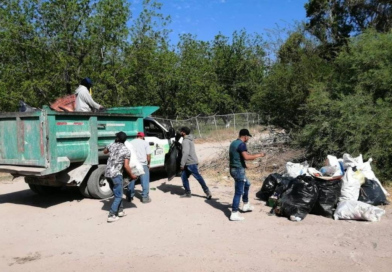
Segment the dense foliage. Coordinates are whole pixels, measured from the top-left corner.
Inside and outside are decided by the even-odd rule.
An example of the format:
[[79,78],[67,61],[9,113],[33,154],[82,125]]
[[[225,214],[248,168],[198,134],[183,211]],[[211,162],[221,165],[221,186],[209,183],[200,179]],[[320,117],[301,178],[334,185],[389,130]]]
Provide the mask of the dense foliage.
[[168,38],[170,19],[159,12],[163,4],[154,1],[144,0],[143,10],[137,18],[132,18],[128,1],[124,0],[49,0],[45,1],[33,0],[9,0],[0,2],[0,111],[16,111],[19,100],[24,100],[29,104],[38,107],[47,104],[64,95],[73,93],[81,79],[87,76],[94,80],[93,96],[96,100],[107,107],[116,106],[157,105],[161,107],[160,114],[181,117],[207,114],[248,111],[252,95],[259,89],[265,71],[263,42],[259,35],[249,35],[244,31],[234,32],[231,38],[218,34],[214,40],[207,42],[198,40],[191,35],[182,35],[177,46],[172,46]]
[[160,115],[184,117],[250,111],[259,112],[268,122],[295,131],[297,143],[306,148],[309,157],[320,163],[327,154],[341,156],[345,151],[355,156],[361,153],[367,158],[373,157],[379,174],[390,178],[392,174],[392,126],[390,121],[392,113],[392,5],[390,0],[309,0],[305,7],[307,19],[301,26],[293,29],[272,57],[267,54],[270,42],[262,38],[263,33],[249,35],[245,30],[235,31],[230,38],[219,33],[210,41],[201,41],[191,34],[181,35],[178,44],[173,45],[168,37],[170,30],[170,18],[161,14],[162,4],[153,0],[144,0],[142,13],[136,18],[132,17],[129,1],[122,0],[0,0],[0,111],[15,111],[21,99],[38,108],[64,95],[73,93],[81,79],[87,76],[94,80],[93,98],[107,107],[115,106],[160,105]]

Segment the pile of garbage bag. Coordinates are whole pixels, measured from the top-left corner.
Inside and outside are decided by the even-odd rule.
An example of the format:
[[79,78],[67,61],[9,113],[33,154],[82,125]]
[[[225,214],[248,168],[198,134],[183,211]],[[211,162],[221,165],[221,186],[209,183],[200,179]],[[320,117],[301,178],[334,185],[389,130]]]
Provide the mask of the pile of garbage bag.
[[293,221],[302,221],[309,213],[322,216],[333,219],[367,220],[372,222],[379,221],[385,212],[384,210],[375,206],[390,204],[387,199],[388,193],[377,178],[372,170],[370,163],[372,162],[371,157],[367,162],[363,162],[362,154],[355,158],[348,154],[344,154],[340,160],[336,156],[328,155],[325,161],[325,165],[318,170],[309,166],[308,162],[297,163],[287,162],[286,166],[286,170],[284,174],[274,173],[268,176],[264,181],[260,191],[256,193],[256,197],[266,202],[272,208],[271,213],[279,216],[283,216]]

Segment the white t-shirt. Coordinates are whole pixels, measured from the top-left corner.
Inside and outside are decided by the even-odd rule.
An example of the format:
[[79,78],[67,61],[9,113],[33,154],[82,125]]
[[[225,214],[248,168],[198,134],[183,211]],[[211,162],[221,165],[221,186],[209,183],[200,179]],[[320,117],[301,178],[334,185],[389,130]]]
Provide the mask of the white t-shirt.
[[138,161],[143,165],[147,165],[147,155],[149,155],[151,154],[151,150],[148,142],[144,140],[138,138],[133,140],[132,139],[131,143],[135,151]]

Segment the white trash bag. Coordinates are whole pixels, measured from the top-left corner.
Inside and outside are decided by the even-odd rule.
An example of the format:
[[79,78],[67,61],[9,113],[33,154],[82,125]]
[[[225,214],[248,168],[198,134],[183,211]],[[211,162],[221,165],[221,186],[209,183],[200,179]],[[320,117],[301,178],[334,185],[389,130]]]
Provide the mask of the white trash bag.
[[335,209],[334,218],[336,220],[365,220],[369,221],[374,222],[380,221],[382,216],[385,214],[385,210],[382,209],[363,202],[350,200],[348,201],[343,201],[339,203],[336,210]]
[[349,154],[348,155],[347,153],[343,155],[343,161],[344,169],[348,169],[349,167],[353,167],[362,168],[363,162],[363,158],[361,153],[358,157],[354,158]]
[[353,200],[357,201],[359,197],[360,192],[361,182],[364,181],[364,175],[360,176],[356,174],[357,173],[353,171],[351,167],[349,167],[345,173],[345,174],[342,179],[341,196],[340,194],[339,201],[352,200]]
[[145,174],[143,167],[139,161],[138,161],[136,153],[132,145],[129,141],[126,141],[125,144],[126,148],[127,147],[131,154],[129,165],[130,165],[132,173],[137,176],[139,176]]
[[305,162],[299,163],[286,162],[286,174],[283,176],[295,178],[301,175],[306,174],[307,174],[309,166],[309,165],[306,160]]
[[341,169],[339,162],[339,161],[336,156],[331,155],[327,155],[327,159],[328,165],[334,167],[335,169],[335,173],[331,176],[342,176],[344,174]]

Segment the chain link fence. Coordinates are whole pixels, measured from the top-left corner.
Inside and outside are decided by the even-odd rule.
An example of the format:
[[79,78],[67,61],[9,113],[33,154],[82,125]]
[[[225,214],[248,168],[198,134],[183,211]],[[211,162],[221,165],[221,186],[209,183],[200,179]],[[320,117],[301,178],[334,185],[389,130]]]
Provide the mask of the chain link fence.
[[155,116],[153,117],[167,129],[171,127],[177,130],[184,126],[188,127],[192,130],[192,134],[197,138],[203,138],[210,135],[215,132],[221,130],[230,130],[237,134],[241,128],[246,128],[250,129],[260,124],[261,120],[259,115],[255,113],[237,113],[233,114],[222,115],[204,116],[198,116],[183,120],[175,119],[169,119]]

